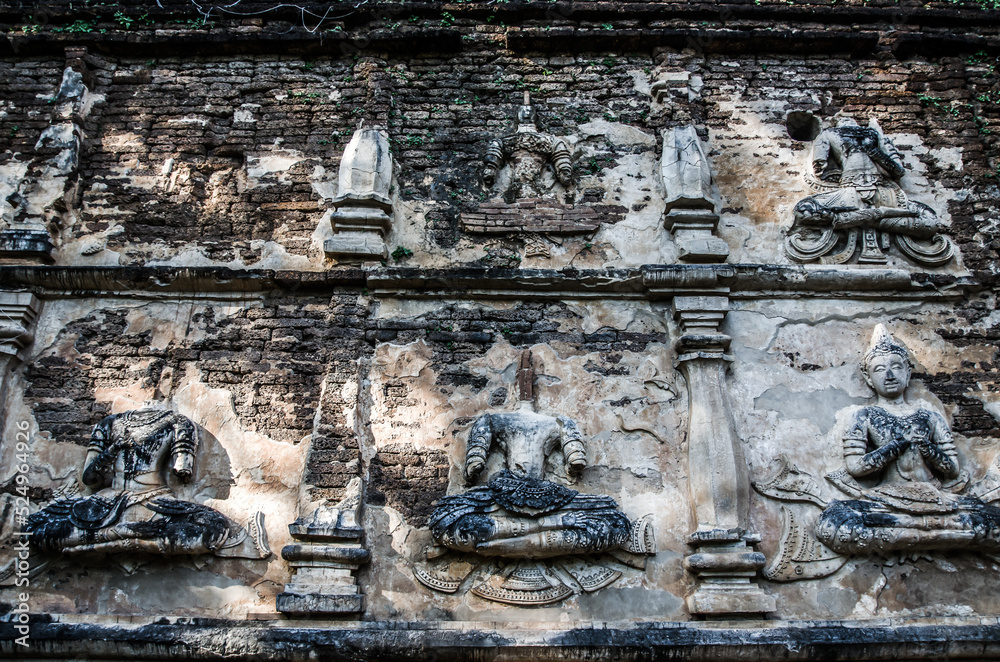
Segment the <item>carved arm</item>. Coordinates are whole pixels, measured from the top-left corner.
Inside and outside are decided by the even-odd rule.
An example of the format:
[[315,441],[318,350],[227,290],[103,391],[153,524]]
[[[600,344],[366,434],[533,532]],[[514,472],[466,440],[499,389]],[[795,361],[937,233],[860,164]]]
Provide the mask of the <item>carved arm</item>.
[[561,416],[557,418],[561,428],[561,446],[567,468],[570,471],[579,471],[587,467],[586,451],[578,427],[572,419]]
[[182,416],[175,416],[173,424],[173,439],[171,451],[172,472],[183,482],[189,481],[193,475],[194,458],[198,443],[198,437],[197,430],[191,420]]
[[110,420],[106,419],[97,425],[93,431],[86,455],[82,477],[83,483],[93,489],[98,489],[112,485],[115,454],[117,449],[114,444],[108,449]]
[[492,140],[488,147],[486,155],[484,159],[485,165],[483,172],[483,178],[487,185],[491,185],[498,170],[502,167],[504,158],[503,155],[503,145],[501,140]]
[[936,473],[944,478],[951,479],[957,478],[960,472],[957,449],[954,444],[952,435],[945,422],[940,416],[932,415],[930,422],[931,426],[930,434],[926,435],[921,434],[915,438],[917,447],[928,466]]
[[828,132],[824,131],[818,136],[813,145],[812,160],[813,169],[816,177],[821,178],[828,165],[830,156],[831,146]]
[[901,162],[901,158],[893,143],[879,130],[880,146],[885,155],[889,157],[888,163],[880,163],[894,180],[898,180],[904,176],[905,170]]
[[471,479],[480,473],[485,466],[493,435],[492,421],[490,414],[484,414],[476,420],[470,432],[467,445],[465,472],[467,479]]
[[555,139],[552,154],[552,160],[559,182],[565,186],[569,184],[572,176],[573,168],[569,150],[564,141]]

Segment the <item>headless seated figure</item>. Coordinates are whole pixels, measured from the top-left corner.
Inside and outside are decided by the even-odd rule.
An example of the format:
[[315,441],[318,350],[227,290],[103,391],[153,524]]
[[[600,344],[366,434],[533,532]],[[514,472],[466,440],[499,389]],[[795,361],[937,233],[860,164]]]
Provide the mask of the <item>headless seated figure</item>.
[[794,211],[797,222],[804,225],[829,226],[839,229],[863,226],[922,239],[930,238],[946,229],[928,206],[909,202],[897,182],[906,174],[898,153],[877,125],[861,128],[853,120],[844,119],[838,127],[825,129],[813,144],[813,166],[816,177],[838,186],[838,190],[808,197],[797,204]]
[[176,499],[166,481],[167,471],[185,483],[192,478],[198,440],[197,427],[187,418],[167,410],[142,409],[105,417],[94,429],[84,465],[82,482],[96,492],[90,496],[59,499],[29,517],[25,531],[31,535],[32,544],[46,551],[65,554],[140,552],[164,555],[179,554],[209,554],[250,558],[263,558],[269,555],[260,513],[251,524],[251,536],[237,523],[210,507]]
[[628,548],[632,524],[610,496],[582,494],[543,478],[546,457],[560,449],[570,472],[581,471],[586,465],[585,449],[575,424],[571,419],[538,414],[532,410],[530,354],[522,355],[520,379],[522,407],[518,412],[483,414],[474,423],[468,441],[465,470],[470,479],[483,471],[490,448],[495,445],[505,455],[505,469],[492,477],[487,485],[441,499],[430,520],[432,535],[437,543],[455,550],[489,556],[524,559],[537,559],[568,555],[597,553],[620,548],[639,553],[647,551]]
[[[832,501],[817,523],[817,539],[842,555],[874,552],[970,548],[988,551],[1000,548],[1000,510],[973,497],[959,495],[969,478],[960,468],[958,454],[946,422],[940,413],[908,404],[904,396],[910,378],[911,368],[906,348],[898,344],[880,324],[876,329],[871,348],[863,359],[862,370],[866,380],[878,396],[877,404],[861,408],[855,415],[843,442],[846,471],[828,477],[843,490],[858,500]],[[857,480],[877,480],[873,487],[864,487]]]

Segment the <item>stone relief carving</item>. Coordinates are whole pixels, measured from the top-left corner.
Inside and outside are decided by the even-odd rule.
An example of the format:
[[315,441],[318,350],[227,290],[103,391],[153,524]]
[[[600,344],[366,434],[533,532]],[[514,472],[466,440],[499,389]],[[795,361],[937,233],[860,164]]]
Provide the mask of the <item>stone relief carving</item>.
[[54,105],[51,122],[42,132],[35,146],[36,150],[53,156],[33,160],[15,190],[5,197],[10,210],[0,216],[0,257],[7,257],[51,262],[54,248],[50,227],[58,228],[62,224],[61,215],[73,206],[76,190],[84,122],[96,100],[86,81],[90,76],[83,58],[87,56],[86,48],[68,47],[66,51],[66,65],[57,93],[51,101]]
[[[564,186],[569,186],[574,170],[568,145],[563,139],[539,131],[537,125],[537,114],[531,102],[529,92],[524,93],[524,103],[518,111],[516,132],[494,140],[488,146],[483,173],[484,182],[492,186],[503,166],[509,166],[509,180],[499,184],[503,187],[500,192],[505,201],[510,202],[525,198],[540,198],[547,195],[553,183],[545,178],[553,178]],[[547,170],[546,165],[551,165],[551,175]]]
[[700,140],[693,125],[663,130],[663,150],[660,168],[660,177],[666,199],[664,222],[665,228],[673,233],[678,246],[679,258],[686,262],[724,262],[729,253],[729,245],[715,234],[720,218],[715,211],[716,204],[711,185],[712,181],[711,168]]
[[858,263],[882,264],[887,261],[886,253],[892,240],[903,255],[919,265],[931,267],[940,266],[952,260],[954,249],[951,240],[942,234],[947,229],[929,206],[908,199],[899,182],[906,172],[897,151],[873,117],[866,128],[851,119],[843,119],[837,127],[822,130],[813,144],[812,171],[806,174],[807,184],[817,193],[798,202],[794,209],[794,222],[785,242],[786,252],[794,260],[802,262],[818,261],[829,264],[846,263],[858,252]]
[[876,326],[870,348],[861,362],[862,374],[877,396],[877,403],[856,410],[842,440],[844,466],[825,477],[841,494],[831,497],[817,479],[791,466],[785,458],[776,476],[755,486],[760,493],[779,500],[814,504],[823,509],[811,527],[788,509],[784,509],[785,527],[779,554],[765,572],[769,578],[782,582],[826,576],[839,569],[850,555],[904,555],[927,551],[971,550],[995,554],[1000,547],[1000,509],[992,504],[1000,500],[996,487],[1000,478],[991,470],[984,479],[970,486],[969,473],[960,467],[959,456],[946,421],[941,413],[907,403],[905,396],[912,368],[906,348],[894,340],[882,324]]
[[105,417],[94,429],[82,472],[82,483],[95,492],[91,495],[60,498],[29,516],[24,530],[34,548],[50,554],[74,557],[87,555],[128,554],[174,555],[184,554],[261,559],[270,556],[262,514],[257,512],[246,529],[213,508],[175,498],[167,476],[185,483],[192,479],[199,438],[197,426],[189,419],[166,409],[144,408]]
[[293,579],[276,598],[276,610],[289,614],[348,614],[364,612],[363,596],[359,591],[354,573],[371,559],[371,553],[360,544],[363,532],[359,522],[363,484],[360,477],[354,477],[346,488],[344,498],[336,504],[326,503],[317,508],[309,518],[301,517],[288,526],[295,543],[283,547],[281,554],[294,571]]
[[[587,466],[586,449],[576,424],[568,417],[539,414],[532,409],[532,372],[530,352],[524,351],[518,378],[522,408],[515,412],[485,413],[476,420],[469,434],[464,473],[470,481],[482,472],[493,447],[503,454],[506,466],[484,485],[441,498],[428,524],[438,548],[428,553],[430,564],[414,566],[415,577],[429,588],[445,592],[456,592],[478,565],[485,565],[489,577],[471,589],[473,594],[488,600],[517,605],[538,605],[558,602],[579,590],[591,592],[615,582],[622,573],[607,565],[613,559],[634,567],[644,567],[644,556],[655,553],[652,527],[646,518],[631,521],[610,496],[585,494],[544,478],[546,458],[560,450],[568,474],[575,474]],[[581,557],[604,553],[608,560]]]
[[474,210],[461,212],[461,227],[468,232],[491,234],[515,234],[534,237],[532,252],[536,255],[548,253],[549,249],[543,239],[553,235],[585,234],[597,231],[603,225],[616,223],[624,218],[626,209],[620,205],[574,203],[572,192],[559,196],[560,190],[568,191],[572,184],[573,168],[571,140],[540,132],[536,123],[537,113],[531,102],[529,93],[525,91],[524,103],[518,110],[516,131],[489,143],[484,160],[483,178],[487,188],[491,190],[491,199],[480,203]]
[[353,135],[345,150],[340,165],[337,197],[333,201],[334,211],[330,218],[335,237],[324,242],[324,252],[339,259],[350,258],[380,260],[388,257],[384,238],[391,229],[393,205],[390,193],[391,189],[393,162],[390,145],[384,132],[374,128],[359,128]]
[[570,140],[539,131],[535,109],[529,94],[524,92],[524,103],[517,112],[517,128],[513,133],[491,141],[484,156],[483,181],[492,194],[492,198],[478,205],[475,210],[462,212],[461,220],[464,231],[489,234],[515,234],[530,237],[531,254],[545,256],[550,250],[544,239],[552,235],[586,234],[623,219],[627,210],[620,205],[599,205],[574,203],[572,193],[567,192],[560,198],[558,192],[571,188],[573,176],[572,146]]

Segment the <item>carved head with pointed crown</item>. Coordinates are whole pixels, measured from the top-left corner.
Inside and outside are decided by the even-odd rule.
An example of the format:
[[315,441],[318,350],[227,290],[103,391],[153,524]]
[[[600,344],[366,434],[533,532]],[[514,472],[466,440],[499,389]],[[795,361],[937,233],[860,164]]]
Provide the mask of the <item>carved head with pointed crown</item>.
[[902,397],[908,385],[912,370],[912,366],[907,348],[893,338],[884,325],[878,324],[873,332],[870,348],[861,361],[862,374],[869,386],[881,397],[893,399]]

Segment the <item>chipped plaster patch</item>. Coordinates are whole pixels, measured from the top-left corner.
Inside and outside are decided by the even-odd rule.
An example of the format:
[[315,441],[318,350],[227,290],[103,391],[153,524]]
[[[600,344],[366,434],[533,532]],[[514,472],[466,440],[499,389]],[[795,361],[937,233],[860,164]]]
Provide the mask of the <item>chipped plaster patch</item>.
[[286,172],[296,164],[312,157],[307,157],[297,150],[283,149],[277,149],[268,153],[248,154],[246,158],[245,170],[247,178],[248,188],[255,188],[268,185],[260,182],[260,179],[276,174],[277,181],[281,184],[291,184]]
[[656,144],[656,138],[652,135],[634,127],[601,119],[597,119],[579,126],[582,138],[595,137],[605,139],[615,145],[640,145],[654,148]]

